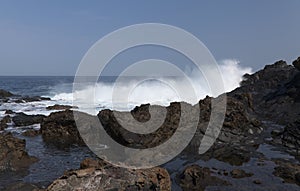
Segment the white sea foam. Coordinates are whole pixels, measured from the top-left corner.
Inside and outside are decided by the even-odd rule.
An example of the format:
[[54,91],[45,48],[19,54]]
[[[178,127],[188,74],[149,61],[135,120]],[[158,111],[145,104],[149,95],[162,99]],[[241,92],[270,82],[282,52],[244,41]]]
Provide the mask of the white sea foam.
[[[74,92],[77,100],[81,100],[80,105],[80,110],[94,114],[98,112],[91,108],[94,108],[84,103],[91,99],[91,95],[95,94],[94,107],[98,110],[105,108],[121,110],[129,110],[138,105],[148,103],[162,105],[169,105],[170,102],[179,101],[184,101],[192,104],[196,103],[192,98],[186,97],[183,100],[172,87],[168,86],[169,81],[171,85],[176,80],[177,86],[185,86],[181,79],[167,78],[167,77],[163,79],[164,83],[157,81],[145,81],[134,88],[131,92],[128,98],[128,103],[112,103],[112,98],[114,85],[111,83],[102,83],[100,82],[93,86],[89,85],[79,91]],[[225,92],[231,91],[239,86],[243,75],[246,73],[252,73],[252,69],[248,67],[242,67],[237,60],[228,59],[220,62],[219,67],[224,83]],[[186,69],[185,73],[188,75],[191,80],[193,86],[198,100],[203,99],[206,95],[213,96],[218,96],[212,94],[210,90],[209,85],[205,80],[205,77],[197,70]],[[63,93],[55,95],[55,96],[51,99],[68,104],[72,104],[73,97],[73,93]],[[127,88],[131,85],[127,83],[136,83],[136,81],[132,80],[125,83],[121,88]]]

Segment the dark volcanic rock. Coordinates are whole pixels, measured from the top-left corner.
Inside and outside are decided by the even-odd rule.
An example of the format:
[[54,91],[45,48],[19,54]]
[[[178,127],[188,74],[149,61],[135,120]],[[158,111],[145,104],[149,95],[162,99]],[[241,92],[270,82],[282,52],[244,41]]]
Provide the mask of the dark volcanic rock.
[[12,119],[13,123],[14,121],[15,126],[27,126],[35,124],[38,124],[42,122],[45,117],[44,115],[29,115],[22,113],[17,113]]
[[164,169],[159,167],[151,168],[152,169],[134,170],[126,169],[118,167],[115,167],[103,161],[97,161],[89,159],[85,159],[81,165],[82,169],[78,170],[70,171],[66,172],[60,179],[54,181],[47,189],[48,191],[65,190],[63,191],[83,190],[87,191],[102,190],[114,190],[118,191],[129,190],[167,190],[165,191],[171,190],[171,183],[170,178],[168,172]]
[[78,108],[78,107],[66,105],[62,105],[54,104],[56,105],[46,107],[47,110],[65,110],[74,108]]
[[14,95],[12,93],[4,90],[0,89],[0,99],[5,98],[11,97]]
[[52,113],[47,117],[44,120],[41,124],[41,128],[40,130],[44,140],[47,142],[70,143],[70,144],[74,143],[78,143],[83,144],[83,140],[81,138],[76,126],[76,124],[74,120],[73,111],[69,110],[65,111]]
[[228,94],[234,97],[246,93],[251,94],[253,102],[253,108],[256,114],[261,118],[265,120],[269,120],[273,121],[277,123],[285,124],[291,121],[300,113],[299,107],[299,103],[295,103],[298,98],[297,92],[298,92],[297,88],[299,88],[299,82],[298,78],[299,73],[296,68],[290,65],[287,65],[285,61],[279,61],[274,64],[265,66],[265,68],[251,75],[245,75],[240,87],[233,91]]
[[[142,122],[149,120],[150,116],[148,111],[151,106],[153,111],[154,111],[156,116],[161,115],[162,111],[165,107],[159,106],[141,105],[140,107],[136,107],[133,111],[129,112],[120,112],[108,110],[101,110],[98,116],[104,128],[109,135],[116,141],[123,145],[138,148],[150,148],[161,144],[170,138],[176,130],[179,124],[181,110],[180,109],[180,103],[171,103],[171,105],[165,109],[167,109],[167,113],[162,125],[157,127],[159,128],[156,131],[148,134],[137,134],[129,131],[121,126],[115,117],[116,114],[122,116],[118,119],[126,122],[128,124],[134,127],[134,124],[130,124],[128,115],[132,114],[135,119]],[[190,106],[191,110],[192,108],[191,104]]]
[[41,124],[41,128],[40,131],[44,140],[45,141],[49,143],[54,143],[58,145],[61,144],[67,145],[72,144],[78,144],[83,145],[84,143],[77,128],[74,118],[73,111],[69,110],[65,110],[67,111],[64,111],[52,113],[47,117],[45,118]]
[[299,57],[294,61],[292,62],[294,63],[292,63],[294,67],[298,69],[300,72],[300,57]]
[[33,163],[37,161],[37,159],[28,155],[25,149],[25,140],[22,140],[14,137],[10,134],[0,134],[0,172],[2,172],[7,170],[14,171],[18,171],[25,170]]
[[226,181],[211,175],[210,169],[208,168],[204,168],[197,165],[192,165],[188,167],[178,176],[178,180],[179,184],[184,191],[188,191],[192,190],[197,191],[204,191],[207,186],[226,186],[231,184]]

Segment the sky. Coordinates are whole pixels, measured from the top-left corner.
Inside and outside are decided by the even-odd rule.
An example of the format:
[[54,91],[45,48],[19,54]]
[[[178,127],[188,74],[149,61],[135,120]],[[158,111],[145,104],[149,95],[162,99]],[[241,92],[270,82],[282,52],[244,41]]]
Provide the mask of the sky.
[[[40,76],[47,75],[74,75],[81,60],[90,47],[101,38],[113,31],[126,26],[142,23],[163,23],[179,27],[191,33],[201,40],[211,52],[217,61],[232,59],[239,61],[241,66],[250,67],[255,71],[261,68],[266,64],[270,64],[282,59],[290,63],[300,55],[300,14],[299,10],[300,0],[257,0],[199,1],[177,1],[173,0],[131,1],[111,1],[48,0],[28,0],[24,1],[6,0],[0,0],[0,75],[36,75]],[[150,51],[146,48],[130,54],[130,58],[122,57],[124,62],[129,62],[135,54],[140,55],[148,54],[147,58],[158,57],[165,57],[160,50]],[[118,64],[112,64],[111,69],[107,69],[106,74],[113,75],[114,71],[118,68]],[[182,60],[179,65],[186,65]]]

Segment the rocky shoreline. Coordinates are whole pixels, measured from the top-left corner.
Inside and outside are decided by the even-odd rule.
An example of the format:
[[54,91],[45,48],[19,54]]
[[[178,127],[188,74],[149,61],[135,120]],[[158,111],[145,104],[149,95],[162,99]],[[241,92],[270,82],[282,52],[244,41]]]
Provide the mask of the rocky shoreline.
[[[143,170],[132,170],[114,166],[96,158],[86,158],[79,164],[80,168],[67,171],[50,184],[42,185],[24,181],[18,181],[4,185],[0,185],[0,190],[141,190],[264,190],[299,190],[300,182],[300,166],[299,162],[300,150],[300,57],[289,66],[285,61],[279,61],[253,74],[246,74],[240,87],[227,94],[227,107],[224,124],[220,134],[213,146],[205,154],[199,155],[198,150],[210,119],[212,98],[208,97],[199,101],[200,111],[200,116],[191,116],[191,119],[200,117],[195,135],[190,143],[183,152],[171,161],[159,167]],[[28,115],[9,110],[5,111],[5,115],[0,122],[0,152],[0,183],[6,172],[12,172],[27,175],[31,165],[40,159],[29,155],[26,148],[26,142],[22,137],[41,137],[44,143],[60,149],[74,146],[85,147],[85,142],[78,131],[73,114],[86,116],[84,122],[88,131],[95,126],[94,121],[99,119],[107,133],[116,141],[125,146],[135,148],[151,148],[161,144],[173,135],[179,124],[181,103],[171,103],[166,109],[166,117],[161,127],[149,135],[135,134],[121,127],[115,118],[113,111],[109,110],[101,110],[96,117],[77,111],[73,111],[74,107],[63,105],[48,106],[48,110],[60,110],[52,113],[48,116],[42,115]],[[0,104],[49,100],[49,98],[39,97],[24,97],[16,95],[4,90],[0,90]],[[154,107],[163,108],[162,106],[152,106],[148,104],[137,107],[129,113],[138,121],[146,123],[150,118],[149,110]],[[9,128],[28,127],[21,136],[15,136],[7,130]],[[40,129],[34,129],[29,126],[40,124]],[[195,106],[183,103],[192,111]]]

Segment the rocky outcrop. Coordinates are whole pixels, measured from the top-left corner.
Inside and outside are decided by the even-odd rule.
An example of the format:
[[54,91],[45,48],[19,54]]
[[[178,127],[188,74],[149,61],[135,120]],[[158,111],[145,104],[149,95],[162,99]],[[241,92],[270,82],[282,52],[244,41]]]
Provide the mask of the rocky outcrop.
[[60,179],[54,181],[47,189],[48,191],[65,190],[63,191],[83,190],[88,191],[101,190],[105,191],[112,190],[160,190],[166,191],[171,190],[171,183],[170,178],[168,173],[165,169],[158,167],[153,168],[149,169],[137,170],[131,170],[113,166],[101,160],[85,159],[81,165],[81,169],[66,172]]
[[15,126],[26,126],[42,123],[42,122],[45,117],[44,115],[29,115],[22,113],[18,113],[12,118],[12,122],[13,121]]
[[300,100],[299,94],[300,74],[298,70],[294,67],[288,64],[284,61],[279,61],[273,64],[265,66],[265,68],[251,75],[244,75],[244,79],[241,83],[241,87],[229,93],[229,95],[234,96],[240,95],[244,93],[251,94],[253,102],[253,108],[256,114],[261,118],[265,120],[269,120],[281,124],[286,124],[293,120],[300,114],[300,110],[297,109],[300,107],[299,99]]
[[204,167],[204,168],[197,165],[192,165],[188,167],[182,172],[182,173],[178,175],[177,179],[179,184],[184,191],[191,191],[189,190],[198,191],[204,191],[207,186],[225,186],[230,185],[230,183],[217,177],[211,175],[211,172],[209,168]]
[[12,134],[0,134],[0,173],[8,170],[9,171],[20,171],[25,170],[33,163],[37,161],[37,159],[28,155],[25,148],[25,140],[23,140],[13,137]]
[[76,123],[74,119],[73,111],[69,110],[65,110],[67,111],[64,111],[52,113],[47,117],[45,118],[41,124],[41,128],[40,131],[42,135],[44,141],[48,143],[53,143],[57,145],[64,145],[69,146],[67,145],[75,144],[84,145],[84,143],[77,128]]
[[[120,112],[108,110],[103,110],[99,112],[98,117],[107,133],[116,141],[123,145],[132,147],[137,148],[149,148],[154,147],[161,144],[170,138],[176,130],[179,124],[180,116],[180,103],[172,103],[167,109],[166,117],[162,125],[155,131],[151,133],[147,134],[138,134],[131,132],[120,125],[116,118],[115,119],[115,114],[122,116],[122,121],[126,121],[129,126],[134,126],[134,124],[130,124],[129,119],[126,114],[132,115],[137,121],[144,122],[150,119],[149,111],[150,107],[155,114],[153,115],[161,115],[161,111],[165,108],[161,106],[142,105],[139,107],[137,107],[129,113],[127,112]],[[193,107],[190,105],[191,109]]]

